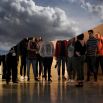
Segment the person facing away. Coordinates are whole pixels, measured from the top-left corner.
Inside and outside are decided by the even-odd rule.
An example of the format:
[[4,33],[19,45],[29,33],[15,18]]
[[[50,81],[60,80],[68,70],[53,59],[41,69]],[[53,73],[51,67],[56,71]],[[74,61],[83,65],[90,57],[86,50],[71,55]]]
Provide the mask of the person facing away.
[[78,87],[82,87],[83,86],[84,74],[84,62],[86,49],[86,45],[84,39],[84,34],[83,33],[77,36],[77,41],[75,42],[74,49],[74,56],[73,65],[76,70],[77,76],[77,82],[76,86]]
[[103,37],[100,33],[96,33],[95,36],[98,41],[97,48],[96,61],[96,73],[98,76],[98,71],[99,65],[99,63],[102,71],[102,76],[103,74]]
[[47,41],[43,42],[43,43],[40,47],[40,55],[43,59],[44,73],[44,77],[46,81],[47,77],[47,72],[48,74],[48,81],[52,81],[50,77],[52,76],[50,76],[51,74],[51,69],[53,58],[54,51],[54,47],[53,43],[49,41]]
[[56,42],[55,55],[57,63],[58,76],[58,80],[61,80],[60,76],[60,72],[61,70],[60,69],[62,64],[62,80],[66,80],[65,75],[65,65],[67,58],[68,54],[67,56],[67,44],[66,46],[67,42],[66,44],[67,41],[63,40],[60,40]]
[[98,44],[98,40],[94,37],[94,31],[93,30],[89,30],[88,32],[89,36],[89,39],[88,39],[86,44],[87,48],[87,54],[86,52],[87,58],[87,81],[90,81],[91,72],[92,73],[94,74],[94,80],[96,83],[97,79],[96,66],[95,67],[96,61],[96,56]]
[[37,46],[36,38],[34,36],[32,40],[29,40],[28,44],[27,53],[27,71],[28,81],[30,81],[30,66],[32,63],[33,72],[35,81],[39,81],[38,78],[38,74],[36,66],[37,60],[38,44]]

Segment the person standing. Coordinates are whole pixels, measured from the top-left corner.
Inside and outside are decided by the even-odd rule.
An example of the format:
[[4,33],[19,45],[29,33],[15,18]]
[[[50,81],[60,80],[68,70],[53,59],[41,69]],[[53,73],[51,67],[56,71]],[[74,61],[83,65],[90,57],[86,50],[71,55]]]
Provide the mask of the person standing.
[[37,41],[39,48],[37,55],[37,70],[39,65],[39,77],[40,79],[42,73],[42,77],[44,75],[43,72],[43,61],[41,56],[40,55],[40,51],[39,53],[40,49],[41,44],[42,46],[43,40],[41,37],[37,38]]
[[17,46],[15,46],[12,48],[11,49],[7,55],[6,56],[7,70],[6,79],[7,85],[10,81],[12,75],[12,81],[13,83],[17,83],[18,82],[17,79],[17,69],[18,61],[17,50]]
[[89,35],[89,39],[88,39],[86,44],[87,48],[87,55],[86,53],[87,57],[87,81],[90,81],[91,72],[92,73],[94,74],[94,80],[96,83],[97,79],[96,68],[95,63],[96,65],[96,56],[98,44],[98,40],[94,37],[94,31],[93,30],[89,30],[88,33]]
[[61,79],[60,76],[60,71],[61,65],[62,63],[62,80],[66,80],[65,73],[65,65],[67,58],[68,54],[67,56],[67,44],[66,46],[67,42],[66,44],[64,40],[60,40],[56,42],[55,55],[57,63],[58,76],[58,80],[60,80]]
[[98,72],[99,64],[100,64],[102,72],[102,76],[103,74],[103,37],[100,33],[96,33],[95,36],[98,41],[97,50],[96,63],[96,73],[98,76]]
[[43,59],[44,73],[44,77],[46,81],[47,77],[47,72],[48,74],[48,81],[52,81],[51,78],[50,74],[51,76],[51,69],[53,58],[54,50],[54,46],[52,42],[46,41],[44,42],[43,43],[40,47],[40,55]]
[[[24,80],[25,79],[26,80],[27,79],[27,76],[26,76],[26,57],[27,57],[27,44],[28,44],[28,38],[25,38],[20,42],[21,66],[20,66],[20,76],[22,77],[19,79]],[[23,74],[24,73],[24,75]],[[24,71],[24,72],[23,72]],[[23,73],[22,72],[23,72]]]
[[73,82],[75,80],[75,76],[76,72],[75,68],[73,68],[73,64],[74,54],[74,50],[75,38],[74,38],[68,41],[67,51],[68,49],[68,54],[67,65],[67,69],[69,82]]
[[34,36],[32,40],[29,40],[28,44],[27,53],[27,71],[28,81],[30,81],[30,66],[32,63],[33,72],[35,81],[39,81],[38,78],[37,65],[36,67],[37,62],[37,58],[38,46],[36,40],[36,39]]
[[74,49],[74,56],[73,65],[76,70],[77,76],[77,82],[76,86],[78,87],[82,87],[83,86],[84,74],[84,62],[86,49],[86,45],[84,39],[84,34],[79,34],[81,35],[77,36],[77,41],[75,42]]

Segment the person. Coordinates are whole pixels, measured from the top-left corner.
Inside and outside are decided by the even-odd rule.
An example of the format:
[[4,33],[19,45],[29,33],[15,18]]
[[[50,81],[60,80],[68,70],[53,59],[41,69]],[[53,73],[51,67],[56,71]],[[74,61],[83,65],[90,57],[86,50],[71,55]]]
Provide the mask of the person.
[[1,58],[2,63],[3,65],[2,64],[3,68],[2,80],[5,80],[6,78],[7,67],[6,64],[6,55],[2,55]]
[[67,45],[68,53],[67,66],[67,70],[69,82],[74,82],[75,78],[75,74],[76,74],[75,68],[73,68],[73,64],[74,54],[74,50],[75,38],[72,38],[72,39],[68,41],[68,47]]
[[16,52],[17,48],[15,45],[13,48],[11,48],[9,52],[6,56],[7,70],[6,79],[7,85],[10,81],[12,75],[12,81],[13,83],[17,83],[18,82],[17,79],[17,67],[18,63],[17,50]]
[[74,56],[73,65],[76,70],[77,76],[77,82],[76,86],[78,87],[82,87],[83,86],[84,74],[84,62],[86,49],[86,45],[84,39],[84,34],[83,33],[77,36],[77,41],[75,42],[74,49]]
[[[27,50],[28,38],[24,38],[20,43],[20,48],[21,60],[20,73],[21,78],[19,79],[23,80],[27,80],[26,71],[26,64]],[[23,75],[22,71],[23,72],[24,69],[24,75]]]
[[97,49],[98,45],[97,47],[98,42],[96,38],[94,36],[94,31],[92,30],[88,30],[89,38],[87,41],[86,46],[87,44],[87,54],[86,52],[87,58],[87,81],[90,81],[90,77],[92,72],[94,75],[94,80],[96,83],[97,79],[96,68],[95,63],[96,65],[96,55]]
[[44,73],[43,75],[43,61],[41,55],[40,57],[40,52],[39,52],[41,44],[42,46],[43,41],[42,37],[38,37],[40,38],[37,38],[37,41],[39,48],[37,55],[37,66],[36,64],[38,70],[38,65],[39,67],[39,78],[41,77],[41,73],[43,77]]
[[54,50],[54,46],[52,42],[46,41],[44,42],[43,43],[40,47],[40,55],[43,59],[44,73],[44,77],[46,81],[47,79],[47,72],[48,74],[48,81],[52,81],[51,78],[50,74],[51,76],[51,69],[53,58]]
[[99,65],[99,63],[102,71],[102,76],[103,74],[103,37],[100,33],[96,33],[95,36],[98,41],[97,48],[96,61],[96,75],[98,75],[98,71]]
[[37,44],[36,39],[34,36],[32,40],[29,40],[27,50],[27,71],[28,81],[30,81],[30,64],[32,64],[32,65],[34,76],[35,81],[40,81],[38,79],[37,66],[36,67],[37,59],[37,55],[38,49],[39,49]]
[[67,42],[66,44],[67,41],[61,40],[59,40],[56,42],[55,55],[57,63],[58,76],[58,80],[61,80],[60,75],[60,71],[61,65],[62,63],[62,80],[66,80],[65,73],[65,65],[67,57],[67,44],[66,46]]

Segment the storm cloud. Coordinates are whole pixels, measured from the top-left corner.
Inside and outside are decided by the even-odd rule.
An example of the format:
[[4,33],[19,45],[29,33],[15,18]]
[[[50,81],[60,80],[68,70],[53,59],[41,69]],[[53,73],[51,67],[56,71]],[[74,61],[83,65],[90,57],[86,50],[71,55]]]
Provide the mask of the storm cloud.
[[88,12],[93,13],[93,14],[98,16],[102,21],[103,19],[103,1],[102,0],[98,0],[98,2],[96,4],[94,3],[89,2],[89,0],[83,0],[81,3],[81,7],[85,9],[86,10],[88,10]]
[[61,39],[72,37],[73,37],[73,35],[77,34],[79,30],[76,25],[77,25],[75,21],[74,21],[70,18],[67,16],[65,11],[57,7],[45,7],[34,4],[36,3],[32,0],[1,0],[0,3],[0,47],[9,47],[17,43],[22,39],[25,37],[37,36],[41,36],[45,39],[52,40],[59,38],[58,39],[62,38]]

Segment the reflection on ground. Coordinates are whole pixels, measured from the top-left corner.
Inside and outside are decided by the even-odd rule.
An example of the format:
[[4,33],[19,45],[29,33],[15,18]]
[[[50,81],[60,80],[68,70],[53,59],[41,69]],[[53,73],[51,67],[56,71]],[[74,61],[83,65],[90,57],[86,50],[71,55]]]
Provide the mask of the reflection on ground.
[[36,82],[35,83],[32,79],[30,82],[20,82],[17,84],[13,84],[11,83],[8,85],[7,86],[5,82],[0,81],[0,103],[103,103],[103,81],[101,80],[98,81],[98,83],[88,82],[90,83],[85,83],[83,88],[78,88],[73,85],[70,85],[66,82],[59,82],[57,81],[49,83],[44,81]]

